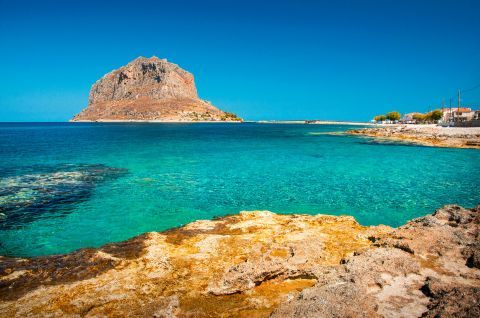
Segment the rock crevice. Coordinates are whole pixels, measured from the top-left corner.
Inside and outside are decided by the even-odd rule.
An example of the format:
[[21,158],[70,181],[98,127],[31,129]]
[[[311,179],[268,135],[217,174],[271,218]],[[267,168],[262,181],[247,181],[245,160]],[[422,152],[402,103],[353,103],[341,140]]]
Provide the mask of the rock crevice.
[[480,316],[480,269],[478,263],[480,232],[480,206],[470,209],[454,206],[445,206],[431,215],[413,220],[398,228],[382,226],[361,227],[353,218],[322,215],[278,215],[267,211],[246,212],[210,221],[199,221],[160,233],[147,233],[125,242],[108,244],[98,249],[84,249],[69,254],[27,259],[0,257],[0,317],[66,317],[129,316],[152,317],[474,317]]

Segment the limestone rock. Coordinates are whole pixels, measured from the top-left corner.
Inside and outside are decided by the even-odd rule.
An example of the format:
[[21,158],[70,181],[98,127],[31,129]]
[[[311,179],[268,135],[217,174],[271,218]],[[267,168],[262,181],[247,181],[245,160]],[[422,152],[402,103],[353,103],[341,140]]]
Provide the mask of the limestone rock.
[[461,148],[467,148],[480,149],[480,127],[459,128],[443,127],[432,125],[391,125],[378,128],[367,128],[347,130],[344,134],[371,138],[374,143],[402,143],[436,147]]
[[100,79],[92,86],[89,97],[88,107],[74,117],[71,121],[216,121],[242,121],[236,115],[222,111],[206,101],[202,100],[198,97],[193,75],[177,65],[156,57],[147,58],[139,57],[126,65],[107,74]]
[[0,317],[125,317],[415,317],[478,317],[480,312],[480,270],[477,265],[479,248],[480,207],[468,210],[458,206],[446,206],[427,216],[413,220],[396,229],[384,226],[363,227],[352,218],[321,215],[278,215],[267,211],[245,212],[211,221],[199,221],[160,233],[147,233],[121,243],[111,243],[97,249],[83,249],[69,254],[26,259],[0,257]]

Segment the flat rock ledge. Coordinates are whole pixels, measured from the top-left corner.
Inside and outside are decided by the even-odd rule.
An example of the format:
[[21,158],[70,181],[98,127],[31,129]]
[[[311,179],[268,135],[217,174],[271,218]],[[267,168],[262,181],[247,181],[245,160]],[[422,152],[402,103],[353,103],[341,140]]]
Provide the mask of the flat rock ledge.
[[411,143],[425,146],[455,148],[467,148],[480,149],[480,128],[465,128],[443,127],[428,125],[416,127],[417,126],[394,125],[389,127],[354,129],[346,131],[346,134],[362,136],[367,137],[371,137],[380,142],[390,142],[390,141]]
[[0,317],[282,317],[480,317],[480,206],[470,209],[452,205],[438,209],[434,214],[413,220],[398,228],[383,226],[362,227],[352,217],[319,215],[279,215],[265,211],[245,212],[210,221],[198,221],[169,231],[147,233],[124,242],[109,244],[97,249],[82,249],[69,254],[27,259],[0,257]]

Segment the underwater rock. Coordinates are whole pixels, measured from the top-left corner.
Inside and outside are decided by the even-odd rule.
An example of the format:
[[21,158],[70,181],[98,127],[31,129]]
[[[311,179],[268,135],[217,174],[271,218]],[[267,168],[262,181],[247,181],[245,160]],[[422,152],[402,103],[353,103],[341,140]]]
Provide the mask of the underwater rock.
[[112,168],[103,165],[83,164],[63,164],[54,166],[34,166],[21,168],[10,174],[2,173],[0,180],[0,229],[21,226],[36,219],[44,217],[57,217],[68,213],[73,205],[86,199],[90,196],[96,184],[105,180],[117,177],[125,173],[125,169]]

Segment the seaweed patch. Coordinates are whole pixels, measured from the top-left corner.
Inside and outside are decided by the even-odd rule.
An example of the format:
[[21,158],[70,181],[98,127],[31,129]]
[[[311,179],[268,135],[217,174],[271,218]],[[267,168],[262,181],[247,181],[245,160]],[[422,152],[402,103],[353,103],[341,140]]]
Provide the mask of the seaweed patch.
[[11,171],[0,171],[0,228],[9,228],[22,226],[27,223],[32,222],[40,218],[57,217],[67,214],[76,203],[86,200],[92,193],[97,184],[120,176],[126,173],[126,169],[114,168],[99,164],[63,164],[51,166],[32,166],[15,169]]

